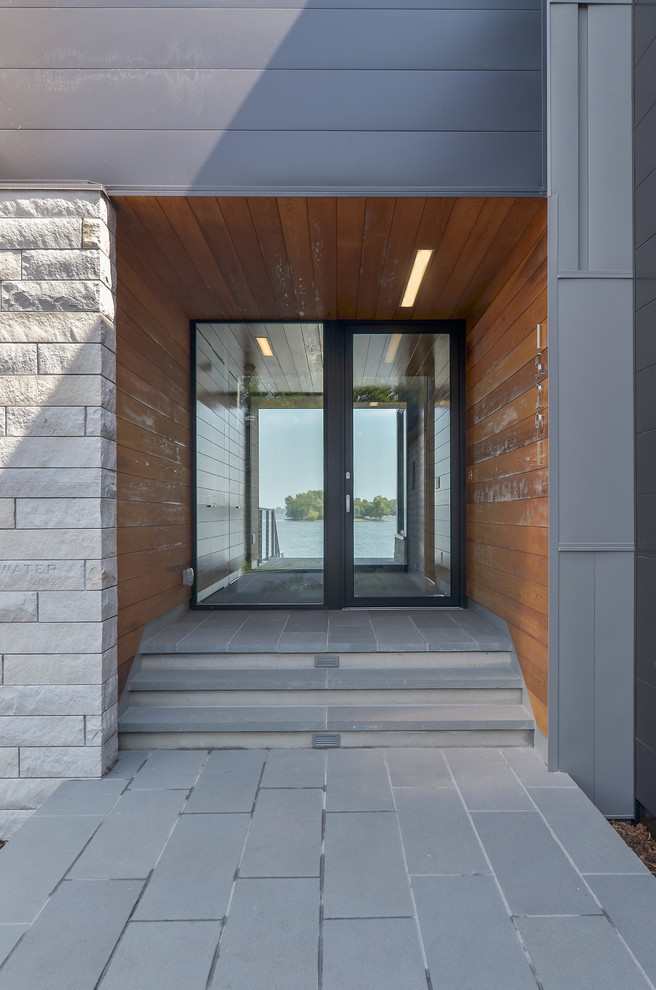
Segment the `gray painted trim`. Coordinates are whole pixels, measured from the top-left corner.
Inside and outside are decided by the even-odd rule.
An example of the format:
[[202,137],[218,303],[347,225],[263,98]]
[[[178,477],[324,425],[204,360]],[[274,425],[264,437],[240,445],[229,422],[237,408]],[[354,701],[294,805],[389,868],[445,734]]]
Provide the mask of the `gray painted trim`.
[[558,546],[558,552],[635,552],[635,544],[631,543],[560,543]]
[[585,271],[566,271],[558,272],[555,277],[558,279],[609,279],[633,279],[633,271],[622,272],[614,271],[597,271],[587,270]]
[[[232,187],[214,186],[139,186],[110,185],[106,187],[109,195],[134,196],[216,196],[237,197],[315,196],[351,198],[367,196],[372,197],[476,197],[499,198],[545,198],[547,194],[544,187],[534,188],[445,187],[441,186],[430,187],[364,186],[347,187],[335,186],[267,186]],[[34,188],[43,188],[43,183],[35,183]]]

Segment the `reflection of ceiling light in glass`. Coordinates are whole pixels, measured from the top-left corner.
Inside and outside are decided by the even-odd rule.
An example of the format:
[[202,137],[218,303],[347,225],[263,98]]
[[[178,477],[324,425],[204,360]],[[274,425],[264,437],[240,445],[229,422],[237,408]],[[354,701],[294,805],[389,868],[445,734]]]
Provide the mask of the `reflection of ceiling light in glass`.
[[391,364],[395,357],[400,343],[401,337],[401,333],[392,334],[384,357],[384,364]]
[[256,341],[258,345],[263,356],[268,357],[273,357],[273,352],[269,340],[265,337],[256,337]]
[[433,249],[419,249],[416,253],[413,265],[403,297],[400,306],[407,308],[413,306],[430,260],[433,253]]
[[372,401],[368,403],[370,407],[378,407],[379,403],[376,401]]

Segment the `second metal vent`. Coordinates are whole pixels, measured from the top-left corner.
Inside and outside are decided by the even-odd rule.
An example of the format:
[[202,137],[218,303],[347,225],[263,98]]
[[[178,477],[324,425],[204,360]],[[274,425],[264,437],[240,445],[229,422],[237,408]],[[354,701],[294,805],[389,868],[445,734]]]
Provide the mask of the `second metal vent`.
[[340,657],[337,655],[315,655],[314,664],[315,668],[337,668],[340,664]]

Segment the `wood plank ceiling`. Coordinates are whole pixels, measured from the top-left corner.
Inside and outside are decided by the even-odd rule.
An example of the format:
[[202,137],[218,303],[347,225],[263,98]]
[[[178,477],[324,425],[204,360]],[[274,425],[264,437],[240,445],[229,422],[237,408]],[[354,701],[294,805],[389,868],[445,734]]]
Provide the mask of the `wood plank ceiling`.
[[[122,253],[137,271],[147,266],[162,302],[191,319],[291,320],[352,319],[393,320],[455,318],[476,319],[484,309],[486,290],[544,204],[541,200],[516,198],[368,198],[116,197]],[[433,248],[435,252],[413,309],[400,309],[399,304],[416,249]]]

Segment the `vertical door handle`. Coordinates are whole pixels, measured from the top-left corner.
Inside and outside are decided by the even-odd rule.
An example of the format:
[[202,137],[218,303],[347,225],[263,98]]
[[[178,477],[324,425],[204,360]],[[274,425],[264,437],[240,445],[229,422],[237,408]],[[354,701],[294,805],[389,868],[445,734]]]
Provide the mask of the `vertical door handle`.
[[351,509],[351,498],[350,494],[346,494],[346,513],[350,513]]

